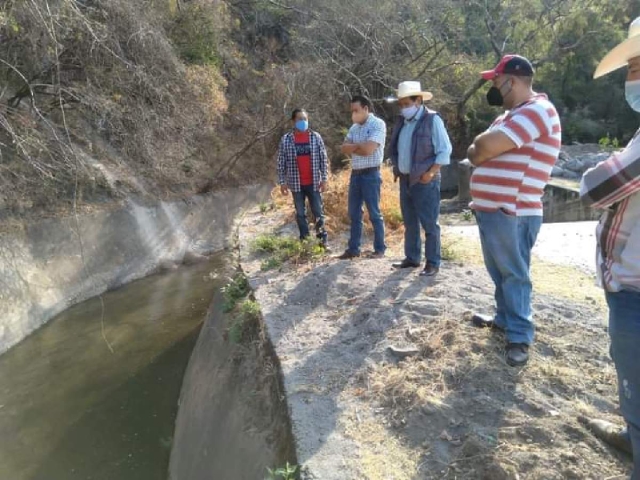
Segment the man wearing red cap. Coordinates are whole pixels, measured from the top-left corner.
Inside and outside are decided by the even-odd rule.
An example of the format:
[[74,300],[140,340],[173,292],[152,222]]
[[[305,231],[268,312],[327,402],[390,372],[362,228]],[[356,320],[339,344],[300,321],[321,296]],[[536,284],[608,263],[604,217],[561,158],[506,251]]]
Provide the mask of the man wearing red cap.
[[471,180],[471,207],[474,211],[479,228],[485,265],[495,285],[496,315],[492,318],[477,314],[473,318],[474,325],[494,328],[504,331],[507,339],[506,358],[510,366],[522,366],[528,362],[529,348],[534,338],[531,304],[532,285],[530,277],[530,263],[531,251],[542,223],[542,195],[561,148],[561,127],[557,111],[546,95],[534,92],[532,88],[534,69],[526,58],[515,55],[506,55],[493,70],[482,72],[482,78],[493,83],[487,94],[488,104],[495,106],[503,106],[507,111],[497,118],[487,131],[476,137],[468,152],[468,158],[475,167]]

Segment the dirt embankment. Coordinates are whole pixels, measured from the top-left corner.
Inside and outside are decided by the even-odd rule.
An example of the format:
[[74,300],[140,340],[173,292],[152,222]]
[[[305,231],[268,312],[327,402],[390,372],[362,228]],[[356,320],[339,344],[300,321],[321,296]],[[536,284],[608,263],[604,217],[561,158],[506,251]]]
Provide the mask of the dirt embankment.
[[[468,319],[470,311],[493,311],[492,283],[484,270],[476,240],[444,230],[445,263],[436,282],[417,277],[417,271],[393,271],[390,259],[343,261],[321,256],[301,264],[270,262],[267,254],[255,252],[255,239],[263,235],[296,236],[290,211],[282,208],[269,212],[253,211],[245,217],[242,230],[243,265],[261,305],[269,335],[280,361],[304,478],[348,479],[587,479],[624,478],[630,467],[629,460],[592,436],[577,420],[580,415],[605,418],[619,423],[615,372],[609,356],[603,297],[584,270],[536,259],[533,271],[536,291],[534,301],[537,339],[529,365],[521,370],[508,367],[503,358],[504,338],[492,332],[473,328]],[[412,353],[402,360],[389,353],[388,346],[407,347]],[[401,244],[395,241],[388,256],[401,257]],[[334,237],[334,245],[337,251],[343,238]]]

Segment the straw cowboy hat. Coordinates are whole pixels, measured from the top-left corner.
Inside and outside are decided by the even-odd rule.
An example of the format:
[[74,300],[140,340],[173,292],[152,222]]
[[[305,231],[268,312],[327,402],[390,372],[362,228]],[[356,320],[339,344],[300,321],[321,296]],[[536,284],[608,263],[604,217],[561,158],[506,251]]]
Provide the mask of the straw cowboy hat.
[[397,99],[405,98],[406,97],[421,96],[425,102],[433,98],[433,94],[430,92],[422,91],[420,82],[414,81],[406,81],[399,84],[397,92]]
[[633,58],[640,56],[640,16],[630,24],[628,38],[610,51],[602,60],[598,66],[594,74],[594,78],[598,78],[627,65],[628,61]]

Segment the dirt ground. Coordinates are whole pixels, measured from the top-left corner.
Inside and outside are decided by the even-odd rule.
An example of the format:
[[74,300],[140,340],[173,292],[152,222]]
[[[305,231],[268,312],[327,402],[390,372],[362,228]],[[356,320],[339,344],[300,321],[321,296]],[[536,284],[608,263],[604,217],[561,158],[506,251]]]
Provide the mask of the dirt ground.
[[[262,271],[260,267],[266,256],[251,248],[258,234],[296,235],[290,211],[282,208],[262,214],[258,208],[245,216],[240,229],[242,265],[260,302],[269,336],[280,359],[303,478],[332,479],[608,479],[626,479],[631,461],[594,437],[577,419],[581,416],[602,418],[619,423],[615,373],[609,356],[603,297],[589,273],[570,265],[535,258],[533,267],[535,319],[538,329],[530,363],[522,369],[507,367],[503,355],[504,339],[492,331],[475,329],[469,321],[471,311],[493,312],[492,284],[483,267],[477,239],[454,232],[454,227],[444,228],[443,243],[446,260],[436,281],[419,277],[416,271],[393,271],[391,261],[402,257],[401,235],[392,236],[388,258],[340,261],[329,256],[297,265],[288,262],[278,269]],[[410,356],[400,360],[387,349],[392,346],[414,350]],[[336,253],[341,252],[345,236],[339,236],[332,241]]]

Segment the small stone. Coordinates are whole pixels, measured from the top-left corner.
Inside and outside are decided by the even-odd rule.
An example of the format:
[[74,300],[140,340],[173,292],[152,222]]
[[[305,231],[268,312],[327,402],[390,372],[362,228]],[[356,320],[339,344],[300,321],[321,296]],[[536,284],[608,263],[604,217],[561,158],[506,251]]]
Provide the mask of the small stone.
[[388,346],[387,351],[396,357],[400,359],[404,359],[410,357],[418,355],[421,350],[416,347],[404,347]]
[[436,413],[436,408],[433,406],[429,404],[422,406],[422,412],[427,415],[432,415]]

